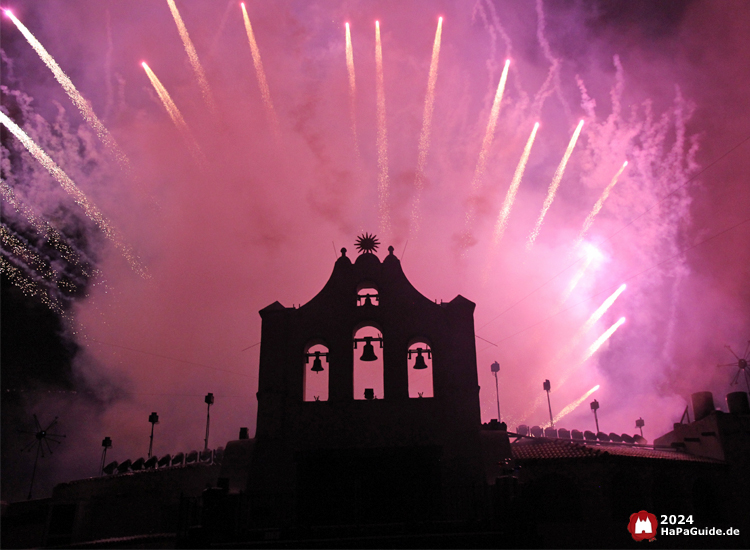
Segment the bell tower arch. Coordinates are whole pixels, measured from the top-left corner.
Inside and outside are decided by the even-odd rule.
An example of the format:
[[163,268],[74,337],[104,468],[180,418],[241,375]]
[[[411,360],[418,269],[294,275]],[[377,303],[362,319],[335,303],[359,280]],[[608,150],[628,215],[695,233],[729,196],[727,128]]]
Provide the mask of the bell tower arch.
[[[473,315],[475,304],[460,295],[449,302],[436,303],[419,293],[407,279],[392,246],[382,261],[376,253],[379,245],[376,236],[365,234],[357,240],[358,256],[352,260],[343,248],[328,281],[316,296],[297,308],[288,308],[276,302],[261,310],[262,328],[259,375],[256,457],[250,482],[256,488],[264,484],[262,477],[284,464],[297,473],[268,477],[285,482],[293,493],[304,473],[342,462],[336,457],[349,456],[345,463],[367,463],[374,456],[380,456],[396,470],[412,471],[427,460],[430,482],[457,486],[482,484],[484,479],[479,442],[480,416]],[[311,369],[318,364],[328,375],[328,400],[308,400],[304,380],[324,374]],[[422,388],[412,396],[413,373],[427,375],[429,390]],[[316,357],[312,343],[324,344],[328,355]],[[378,374],[366,372],[376,361],[383,365]],[[358,360],[365,370],[362,383],[357,379]],[[400,487],[396,477],[381,483]],[[370,400],[364,392],[373,389]],[[300,376],[300,365],[304,365],[304,376]]]

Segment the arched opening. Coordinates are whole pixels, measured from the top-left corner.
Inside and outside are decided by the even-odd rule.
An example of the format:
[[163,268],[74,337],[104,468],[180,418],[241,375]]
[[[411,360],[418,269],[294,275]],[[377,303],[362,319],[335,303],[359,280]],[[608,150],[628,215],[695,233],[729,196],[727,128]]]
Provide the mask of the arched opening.
[[367,325],[357,330],[354,336],[353,377],[353,394],[355,400],[374,399],[383,399],[384,395],[383,368],[383,337],[376,327]]
[[410,398],[430,398],[434,396],[433,391],[433,366],[432,351],[429,345],[423,340],[416,340],[408,348],[407,356],[409,395]]
[[325,345],[318,343],[307,346],[304,356],[303,370],[304,374],[304,390],[303,395],[304,401],[327,401],[329,390],[329,376],[328,349]]
[[364,306],[366,305],[379,306],[379,295],[378,291],[372,283],[363,283],[359,285],[357,293],[357,306]]

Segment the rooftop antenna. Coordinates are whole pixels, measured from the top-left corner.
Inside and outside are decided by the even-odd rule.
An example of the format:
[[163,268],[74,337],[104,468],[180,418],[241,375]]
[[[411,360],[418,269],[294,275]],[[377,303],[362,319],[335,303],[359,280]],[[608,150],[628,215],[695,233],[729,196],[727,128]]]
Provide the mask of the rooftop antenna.
[[106,455],[108,448],[112,447],[112,439],[108,436],[103,439],[102,444],[103,449],[101,462],[100,473],[101,477],[104,473],[104,467],[106,459]]
[[496,389],[497,411],[497,416],[498,424],[501,420],[499,401],[498,377],[498,373],[500,369],[500,364],[496,361],[491,364],[491,371],[494,375],[496,384]]
[[154,425],[159,422],[159,418],[157,412],[152,412],[149,416],[148,420],[151,424],[151,431],[149,448],[148,453],[148,458],[151,458],[152,454],[153,443],[154,431]]
[[594,401],[590,403],[591,410],[594,412],[597,432],[595,433],[599,433],[600,431],[598,423],[598,418],[597,411],[599,408],[599,404],[597,400],[595,399]]
[[554,428],[553,413],[552,415],[550,396],[551,385],[549,379],[545,380],[543,384],[543,388],[547,393],[549,411],[550,419],[550,424],[552,428]]
[[204,451],[208,450],[209,427],[210,421],[210,407],[214,402],[214,396],[212,393],[208,393],[205,397],[204,401],[207,405],[207,416],[206,433],[204,447]]
[[740,376],[744,375],[747,391],[750,392],[750,375],[748,372],[748,362],[750,359],[750,339],[742,357],[740,357],[733,351],[729,345],[725,346],[736,359],[736,362],[732,362],[730,363],[717,365],[717,367],[730,366],[734,366],[738,368],[737,373],[730,384],[730,386],[738,385],[740,382]]
[[49,430],[57,423],[58,417],[56,417],[44,430],[41,426],[36,415],[37,414],[33,414],[35,427],[35,431],[19,431],[19,433],[24,433],[34,435],[35,439],[31,441],[28,445],[21,449],[21,451],[29,451],[36,446],[36,453],[29,491],[27,499],[31,500],[38,460],[40,456],[44,459],[45,453],[44,449],[45,445],[50,455],[52,454],[51,442],[58,444],[62,443],[57,439],[67,437],[61,434],[51,433]]

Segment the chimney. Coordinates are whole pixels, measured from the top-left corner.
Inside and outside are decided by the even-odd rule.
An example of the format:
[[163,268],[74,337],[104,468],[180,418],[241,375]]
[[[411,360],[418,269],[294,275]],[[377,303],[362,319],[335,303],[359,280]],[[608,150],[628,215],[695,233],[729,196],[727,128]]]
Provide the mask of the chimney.
[[726,400],[730,414],[750,415],[750,404],[748,400],[748,394],[745,392],[731,392],[726,395]]
[[691,396],[694,412],[694,422],[703,419],[715,410],[712,393],[707,391],[693,393]]

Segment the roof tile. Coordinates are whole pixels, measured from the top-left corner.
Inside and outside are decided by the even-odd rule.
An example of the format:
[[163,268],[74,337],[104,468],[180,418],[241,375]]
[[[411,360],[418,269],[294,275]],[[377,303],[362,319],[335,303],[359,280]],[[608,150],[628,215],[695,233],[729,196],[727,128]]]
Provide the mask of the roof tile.
[[721,463],[721,461],[689,454],[669,449],[655,449],[651,447],[622,445],[593,444],[577,441],[541,438],[523,438],[510,444],[514,460],[566,459],[577,458],[592,458],[606,456],[621,456],[637,458],[712,463]]

